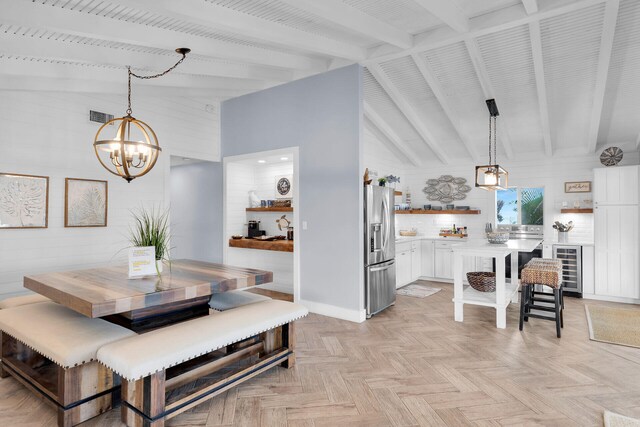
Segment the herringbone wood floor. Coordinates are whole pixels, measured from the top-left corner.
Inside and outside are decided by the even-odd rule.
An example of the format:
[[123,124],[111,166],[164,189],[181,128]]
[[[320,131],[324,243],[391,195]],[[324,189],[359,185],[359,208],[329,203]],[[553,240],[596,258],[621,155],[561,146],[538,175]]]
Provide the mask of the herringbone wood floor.
[[[523,425],[588,426],[602,425],[602,412],[604,408],[640,418],[640,350],[589,341],[583,305],[604,303],[567,298],[563,339],[555,338],[554,323],[533,319],[521,334],[517,327],[517,306],[509,307],[507,330],[496,330],[494,310],[466,305],[464,323],[453,322],[452,285],[430,283],[443,288],[442,292],[423,299],[399,296],[396,305],[363,324],[358,324],[312,315],[298,322],[297,335],[298,349],[297,366],[290,371],[279,367],[169,421],[172,426],[367,426],[408,426],[417,425],[482,426]],[[12,379],[0,379],[0,426],[49,426],[55,423],[55,413]],[[119,410],[115,410],[83,424],[87,426],[119,426]]]

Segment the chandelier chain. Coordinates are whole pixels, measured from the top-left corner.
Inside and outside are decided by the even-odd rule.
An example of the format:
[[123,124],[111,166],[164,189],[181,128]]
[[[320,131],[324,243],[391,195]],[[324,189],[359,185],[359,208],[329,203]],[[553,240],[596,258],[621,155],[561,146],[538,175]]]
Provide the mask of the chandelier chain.
[[131,94],[132,90],[131,80],[132,76],[142,80],[148,79],[152,79],[161,77],[167,74],[173,70],[183,62],[186,57],[186,53],[182,53],[182,57],[172,66],[166,70],[160,73],[153,75],[147,75],[147,76],[135,74],[135,73],[131,71],[131,67],[127,65],[128,75],[128,107],[126,111],[127,115],[132,115],[131,100]]

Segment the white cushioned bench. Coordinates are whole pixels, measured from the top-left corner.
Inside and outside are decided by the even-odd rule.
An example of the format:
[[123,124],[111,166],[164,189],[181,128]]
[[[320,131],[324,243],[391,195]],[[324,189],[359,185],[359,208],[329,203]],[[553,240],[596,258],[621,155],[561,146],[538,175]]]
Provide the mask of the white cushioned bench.
[[46,297],[39,294],[31,294],[27,295],[9,298],[0,301],[0,309],[6,309],[19,306],[37,303],[42,302],[48,302],[51,300]]
[[101,346],[136,334],[132,331],[100,319],[91,319],[53,302],[41,302],[0,310],[0,328],[2,332],[2,376],[11,375],[58,409],[58,425],[67,426],[78,424],[111,408],[114,394],[116,403],[119,380],[111,371],[96,361],[96,353]]
[[[268,300],[247,305],[230,310],[183,322],[108,344],[99,349],[97,355],[98,360],[122,377],[123,422],[128,425],[163,426],[165,420],[209,399],[231,387],[277,365],[292,367],[295,362],[294,348],[295,342],[293,322],[308,314],[308,309],[298,304],[276,300]],[[216,377],[219,370],[238,366],[230,375],[227,371],[223,377]],[[179,387],[198,381],[194,387]]]
[[246,305],[271,300],[269,297],[251,292],[240,290],[234,290],[236,291],[231,291],[219,293],[214,293],[211,297],[209,304],[211,308],[217,311],[225,311]]

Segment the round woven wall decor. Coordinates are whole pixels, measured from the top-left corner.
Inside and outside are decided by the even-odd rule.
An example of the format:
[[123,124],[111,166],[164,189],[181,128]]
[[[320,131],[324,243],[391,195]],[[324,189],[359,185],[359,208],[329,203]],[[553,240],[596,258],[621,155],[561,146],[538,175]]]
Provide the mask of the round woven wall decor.
[[601,153],[600,158],[601,163],[606,166],[614,166],[618,164],[622,160],[623,156],[623,152],[620,148],[616,147],[608,147]]
[[471,192],[471,187],[466,184],[466,178],[454,177],[450,175],[443,175],[436,179],[430,179],[426,181],[427,186],[423,190],[429,201],[438,201],[442,203],[450,203],[456,200],[462,200],[466,198],[466,193]]

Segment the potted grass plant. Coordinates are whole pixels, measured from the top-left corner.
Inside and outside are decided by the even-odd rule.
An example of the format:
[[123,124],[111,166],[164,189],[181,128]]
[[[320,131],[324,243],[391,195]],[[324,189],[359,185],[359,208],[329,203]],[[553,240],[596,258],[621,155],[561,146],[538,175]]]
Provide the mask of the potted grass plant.
[[163,262],[167,262],[171,267],[169,255],[170,244],[169,223],[168,219],[169,215],[169,210],[161,211],[154,208],[150,210],[143,207],[136,211],[132,211],[134,220],[134,224],[130,229],[129,240],[132,246],[148,247],[151,246],[155,247],[156,267],[159,276],[162,271]]

